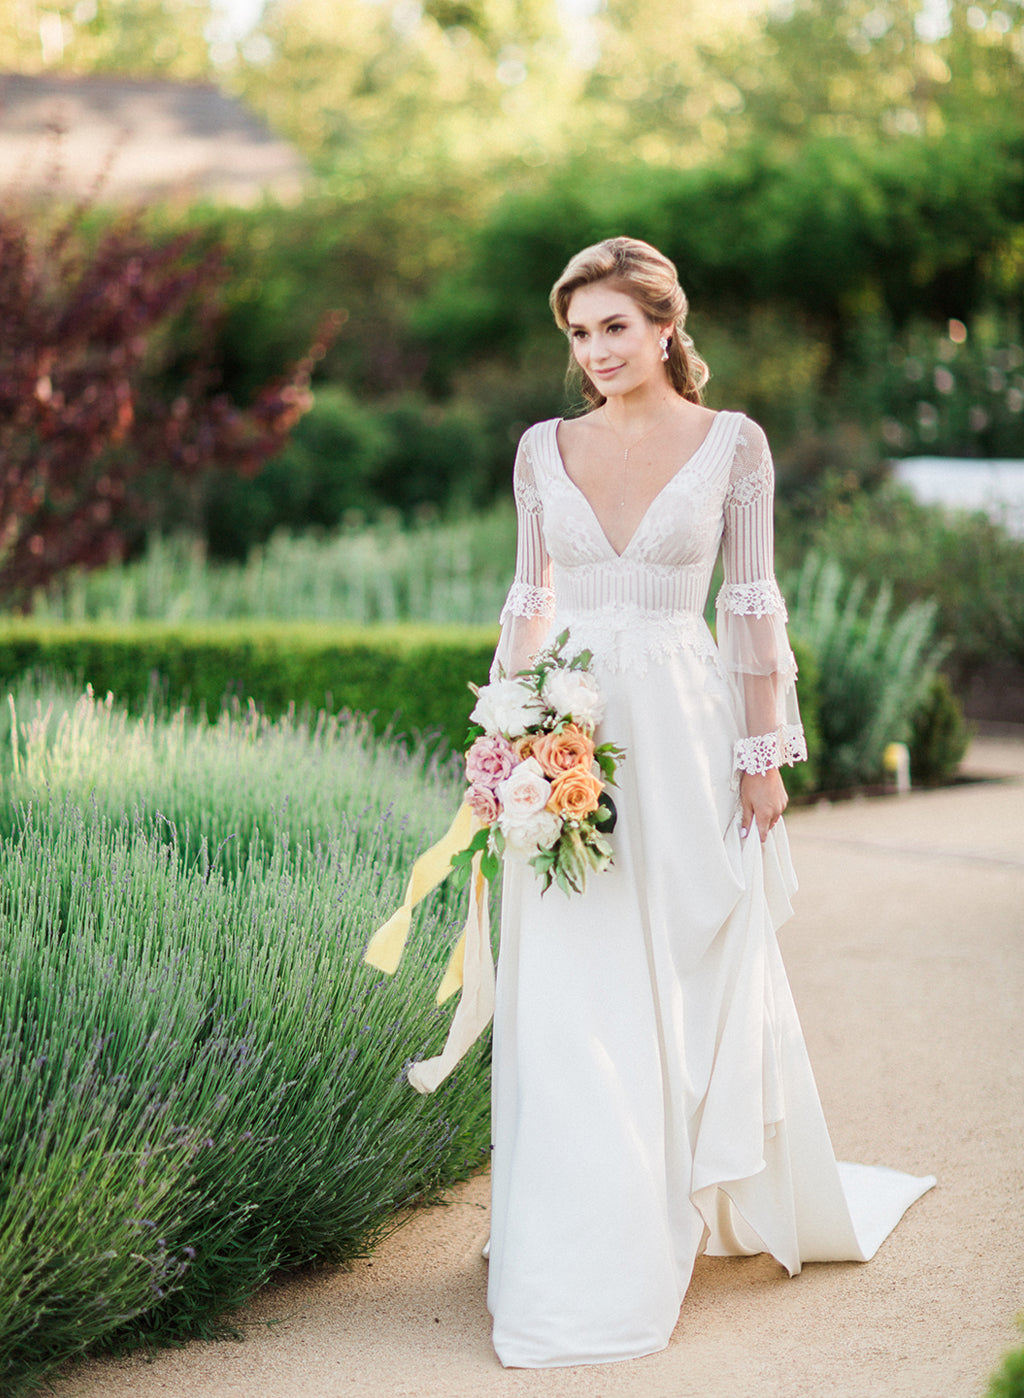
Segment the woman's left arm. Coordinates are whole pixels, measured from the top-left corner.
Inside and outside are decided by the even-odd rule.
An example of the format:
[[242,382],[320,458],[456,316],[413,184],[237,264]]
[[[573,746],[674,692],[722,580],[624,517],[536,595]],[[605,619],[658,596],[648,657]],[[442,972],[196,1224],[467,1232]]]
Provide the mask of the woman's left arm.
[[718,646],[743,698],[742,732],[735,749],[735,766],[739,770],[743,828],[749,831],[755,821],[762,841],[781,815],[788,801],[779,768],[808,757],[796,696],[796,666],[786,631],[786,608],[774,576],[773,523],[774,473],[770,451],[762,429],[747,419],[742,427],[724,503],[723,559],[726,578],[716,600]]

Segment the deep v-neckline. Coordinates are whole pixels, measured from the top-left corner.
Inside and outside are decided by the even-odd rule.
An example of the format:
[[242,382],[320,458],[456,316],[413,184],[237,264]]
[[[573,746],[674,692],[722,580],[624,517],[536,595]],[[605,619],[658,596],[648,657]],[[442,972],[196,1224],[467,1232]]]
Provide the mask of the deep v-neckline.
[[689,474],[692,467],[715,436],[720,422],[734,415],[721,410],[716,412],[705,436],[690,455],[657,491],[646,506],[629,539],[621,551],[616,550],[589,499],[583,490],[568,472],[557,439],[557,430],[562,419],[551,419],[550,424],[550,438],[552,454],[561,477],[580,498],[588,510],[601,538],[615,559],[624,559],[641,533],[654,507],[684,474]]

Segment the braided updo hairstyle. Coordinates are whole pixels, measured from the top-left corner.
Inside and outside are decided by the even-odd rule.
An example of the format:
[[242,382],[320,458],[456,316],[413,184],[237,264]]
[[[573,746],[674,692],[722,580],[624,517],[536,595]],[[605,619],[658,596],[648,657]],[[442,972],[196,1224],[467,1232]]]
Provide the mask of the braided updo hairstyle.
[[[603,282],[631,297],[651,323],[673,326],[665,366],[672,386],[681,397],[695,403],[702,403],[702,390],[709,377],[708,366],[696,351],[692,339],[684,329],[688,306],[674,263],[646,242],[619,235],[583,249],[571,259],[553,287],[549,299],[557,325],[568,333],[568,307],[573,294],[582,287]],[[568,382],[578,381],[584,397],[593,408],[605,403],[605,398],[578,365],[570,348]]]

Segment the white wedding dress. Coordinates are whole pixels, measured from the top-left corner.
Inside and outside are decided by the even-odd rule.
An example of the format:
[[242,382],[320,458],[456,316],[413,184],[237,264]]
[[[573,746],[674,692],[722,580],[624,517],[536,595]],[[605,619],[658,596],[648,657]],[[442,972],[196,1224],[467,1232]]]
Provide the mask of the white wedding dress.
[[[721,412],[698,450],[656,497],[622,555],[617,555],[559,457],[556,420],[537,424],[523,436],[515,465],[520,544],[496,662],[512,672],[548,638],[568,627],[574,649],[588,649],[608,707],[599,735],[626,749],[619,775],[614,869],[593,877],[584,896],[543,895],[531,868],[506,863],[493,1050],[494,1137],[489,1292],[496,1352],[505,1365],[542,1368],[640,1357],[667,1345],[697,1256],[770,1252],[791,1274],[811,1260],[866,1260],[933,1179],[835,1162],[776,939],[795,883],[782,824],[762,842],[740,834],[739,771],[763,771],[806,755],[794,695],[795,670],[772,564],[773,465],[762,431],[742,414]],[[702,619],[712,571],[721,546],[726,579],[718,598],[718,646]]]

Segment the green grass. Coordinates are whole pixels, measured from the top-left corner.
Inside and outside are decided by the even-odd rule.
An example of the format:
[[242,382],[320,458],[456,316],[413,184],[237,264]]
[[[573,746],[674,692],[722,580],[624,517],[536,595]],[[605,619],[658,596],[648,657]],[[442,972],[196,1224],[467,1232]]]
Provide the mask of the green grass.
[[401,896],[412,856],[447,823],[459,790],[449,771],[369,740],[364,726],[324,719],[314,727],[242,714],[211,725],[131,719],[88,697],[73,703],[56,691],[44,696],[17,695],[3,746],[7,770],[0,807],[0,906],[5,952],[0,973],[0,1385],[5,1395],[28,1391],[68,1356],[99,1345],[212,1333],[222,1312],[249,1296],[277,1267],[361,1255],[392,1225],[397,1210],[476,1169],[486,1156],[489,1133],[487,1045],[481,1044],[436,1097],[420,1098],[403,1080],[407,1059],[438,1050],[450,1015],[433,1005],[434,990],[461,915],[453,896],[443,894],[426,909],[399,975],[385,979],[360,964],[364,942]]

